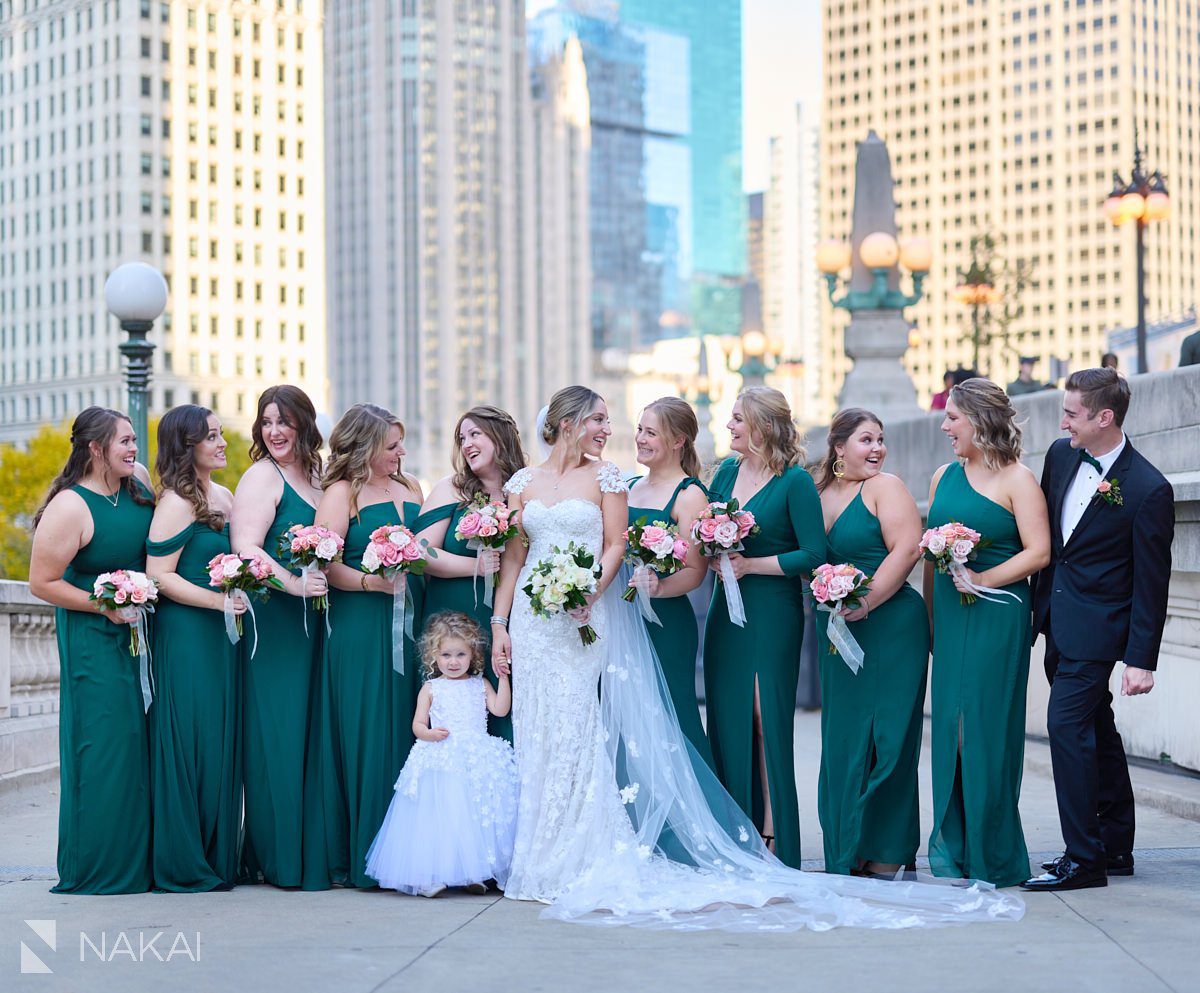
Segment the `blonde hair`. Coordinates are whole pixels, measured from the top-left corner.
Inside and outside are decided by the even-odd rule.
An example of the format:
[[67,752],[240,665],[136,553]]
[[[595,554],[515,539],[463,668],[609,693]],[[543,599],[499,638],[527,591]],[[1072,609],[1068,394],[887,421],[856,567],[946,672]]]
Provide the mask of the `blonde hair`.
[[433,615],[427,622],[420,639],[419,648],[423,666],[423,674],[425,681],[440,676],[437,659],[441,644],[448,638],[458,638],[467,644],[471,652],[470,676],[483,674],[485,644],[482,629],[472,618],[461,612],[445,611]]
[[669,438],[672,443],[680,438],[684,441],[679,453],[681,467],[688,477],[700,478],[702,466],[695,444],[699,428],[698,420],[692,407],[681,399],[669,396],[660,398],[647,405],[645,411],[654,413],[658,418],[661,429]]
[[980,452],[985,466],[993,471],[1019,461],[1022,454],[1022,430],[1015,420],[1015,411],[1007,394],[996,383],[984,378],[971,378],[953,387],[950,392],[950,398],[974,430],[973,443]]
[[[358,497],[362,488],[371,478],[370,465],[386,447],[389,430],[394,426],[399,428],[402,440],[405,434],[403,423],[387,409],[373,404],[359,403],[351,407],[337,422],[330,436],[330,458],[321,486],[327,490],[333,483],[345,480],[350,483],[350,513],[355,517],[358,513]],[[399,469],[396,474],[389,477],[399,482],[408,483]]]
[[[751,431],[749,445],[751,453],[760,458],[774,476],[780,476],[789,468],[804,463],[805,453],[786,398],[779,390],[765,386],[754,386],[743,389],[738,398],[742,405],[742,414]],[[756,433],[762,438],[762,446],[756,445],[753,439]]]
[[577,427],[583,423],[603,397],[589,388],[578,385],[561,388],[552,396],[548,405],[545,423],[542,428],[542,438],[548,445],[554,445],[559,439],[561,421],[566,420],[573,426]]

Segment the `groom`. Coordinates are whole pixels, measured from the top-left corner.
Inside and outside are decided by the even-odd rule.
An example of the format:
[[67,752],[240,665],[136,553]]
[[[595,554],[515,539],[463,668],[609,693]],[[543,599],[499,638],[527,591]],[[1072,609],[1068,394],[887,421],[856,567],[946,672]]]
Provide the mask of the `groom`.
[[1092,368],[1072,373],[1066,384],[1061,427],[1071,436],[1054,442],[1047,453],[1042,479],[1052,530],[1052,562],[1036,578],[1034,590],[1034,633],[1045,633],[1045,666],[1051,689],[1048,711],[1048,731],[1065,854],[1041,867],[1047,871],[1021,884],[1029,891],[1060,891],[1107,886],[1107,876],[1133,874],[1134,800],[1122,740],[1115,726],[1109,680],[1116,661],[1123,661],[1122,695],[1136,695],[1151,692],[1166,613],[1174,519],[1174,493],[1163,475],[1133,448],[1121,428],[1130,402],[1130,385],[1111,368]]

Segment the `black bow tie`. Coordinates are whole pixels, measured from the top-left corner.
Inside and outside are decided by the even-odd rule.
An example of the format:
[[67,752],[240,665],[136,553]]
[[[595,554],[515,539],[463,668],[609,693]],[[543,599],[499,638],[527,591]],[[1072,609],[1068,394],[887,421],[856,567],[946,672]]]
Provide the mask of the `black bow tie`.
[[1094,467],[1103,476],[1103,469],[1101,463],[1084,449],[1078,449],[1080,464],[1089,464]]

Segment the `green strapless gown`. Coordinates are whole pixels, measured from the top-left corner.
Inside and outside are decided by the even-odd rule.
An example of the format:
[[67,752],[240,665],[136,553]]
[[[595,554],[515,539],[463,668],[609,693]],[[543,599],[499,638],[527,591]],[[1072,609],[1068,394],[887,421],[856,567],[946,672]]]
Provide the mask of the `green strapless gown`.
[[[151,710],[151,760],[153,779],[153,859],[155,888],[173,892],[201,892],[236,883],[242,795],[241,770],[241,650],[253,634],[249,617],[245,616],[245,636],[235,647],[227,638],[222,611],[177,603],[160,594],[154,637],[155,698]],[[182,549],[176,570],[180,577],[209,591],[206,563],[215,555],[231,552],[228,523],[220,533],[197,521],[163,542],[146,541],[146,552],[161,557]]]
[[[242,859],[244,877],[283,887],[301,886],[304,770],[308,736],[310,693],[317,652],[324,636],[325,618],[304,599],[276,590],[265,603],[255,606],[260,637],[257,653],[251,659],[248,647],[243,651],[245,836]],[[316,510],[284,480],[276,514],[264,540],[264,550],[279,562],[278,541],[292,525],[312,525]]]
[[[743,506],[754,514],[762,532],[745,540],[747,557],[779,556],[785,576],[744,576],[740,584],[747,619],[744,627],[735,626],[729,619],[724,588],[717,582],[706,625],[704,660],[708,728],[717,774],[732,797],[761,829],[763,813],[760,778],[753,750],[753,715],[755,679],[759,683],[764,743],[777,855],[784,863],[797,868],[801,862],[799,818],[794,765],[794,720],[803,630],[803,582],[825,558],[826,545],[820,501],[810,475],[798,465],[771,479]],[[729,500],[740,464],[732,457],[721,464],[709,489],[712,500]]]
[[[492,581],[491,577],[461,577],[441,578],[426,574],[425,583],[423,622],[440,612],[451,611],[463,613],[471,617],[480,625],[485,641],[485,676],[495,688],[496,678],[490,663],[491,640],[490,633],[491,608],[484,603],[485,584]],[[418,517],[413,529],[417,533],[442,520],[448,520],[447,532],[443,544],[444,551],[452,554],[475,558],[478,554],[455,536],[455,528],[468,509],[460,504],[447,504],[430,510]],[[512,742],[511,714],[501,717],[488,714],[488,732]]]
[[[395,783],[414,740],[411,728],[421,680],[421,663],[412,640],[405,639],[405,674],[394,671],[392,652],[393,596],[374,592],[330,590],[332,633],[325,641],[314,686],[309,750],[304,800],[303,889],[327,889],[336,882],[355,887],[375,887],[376,881],[366,873],[366,855],[388,808]],[[406,501],[403,522],[391,501],[366,506],[351,521],[345,540],[343,563],[358,569],[371,532],[383,525],[404,523],[414,531],[420,505]],[[414,602],[414,632],[422,614],[423,579],[409,576],[408,581]]]
[[[671,697],[682,732],[700,756],[711,768],[714,764],[711,747],[702,724],[696,692],[695,674],[699,637],[695,614],[687,595],[672,597],[652,598],[651,604],[662,625],[645,623]],[[680,493],[692,485],[703,486],[698,479],[687,477],[679,483],[664,508],[628,507],[628,515],[630,526],[643,517],[649,524],[659,520],[671,525],[674,505]],[[636,601],[628,607],[641,613]],[[630,480],[631,487],[641,476]]]
[[[56,609],[56,633],[60,658],[60,800],[57,862],[59,881],[54,893],[107,894],[147,892],[152,884],[150,857],[150,772],[146,714],[143,705],[138,657],[129,653],[130,628],[114,624],[95,613]],[[121,569],[145,571],[145,544],[154,507],[138,504],[122,489],[116,504],[80,485],[72,489],[84,500],[93,519],[94,538],[76,554],[63,577],[71,585],[90,593],[98,574]]]
[[[846,874],[866,861],[907,865],[914,861],[920,841],[918,775],[930,641],[928,618],[924,601],[914,588],[906,584],[884,603],[871,607],[867,618],[847,625],[864,652],[863,668],[855,676],[840,655],[830,653],[826,632],[830,614],[817,611],[822,699],[822,750],[818,794],[818,810],[823,832],[825,871]],[[848,562],[873,576],[889,553],[878,520],[867,508],[858,492],[828,533],[828,562]]]
[[[931,867],[936,876],[980,878],[1000,886],[1012,886],[1030,877],[1030,864],[1018,809],[1025,738],[1026,691],[1031,645],[1031,612],[1028,580],[1004,587],[1019,598],[963,605],[949,575],[935,574],[933,595],[932,736],[933,822],[928,848]],[[956,521],[976,530],[993,544],[981,550],[970,568],[981,573],[1023,550],[1015,519],[1009,511],[972,488],[960,463],[951,463],[942,476],[928,516],[929,528]]]

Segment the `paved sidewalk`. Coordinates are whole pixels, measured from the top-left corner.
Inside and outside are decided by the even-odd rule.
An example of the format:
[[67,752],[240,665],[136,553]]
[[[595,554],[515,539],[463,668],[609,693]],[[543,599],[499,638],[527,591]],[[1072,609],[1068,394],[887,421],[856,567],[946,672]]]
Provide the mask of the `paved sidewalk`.
[[[50,782],[0,794],[0,989],[19,991],[214,991],[370,993],[428,990],[432,993],[558,991],[805,991],[809,993],[911,993],[993,991],[1032,993],[1200,991],[1200,969],[1193,958],[1200,912],[1200,823],[1145,804],[1139,808],[1137,875],[1103,888],[1058,896],[1029,895],[1023,922],[921,931],[858,931],[750,935],[597,929],[538,920],[538,908],[498,898],[450,895],[431,901],[385,893],[338,890],[312,894],[248,886],[223,894],[68,897],[48,893],[53,883],[58,785]],[[1035,859],[1058,852],[1061,842],[1044,745],[1030,743],[1021,803],[1028,845]],[[797,714],[796,736],[805,855],[819,857],[821,848],[815,809],[816,760],[819,753],[819,714]],[[1189,802],[1200,802],[1200,783],[1147,769],[1134,769],[1140,798],[1168,786]],[[21,974],[21,942],[52,971],[50,975]],[[27,921],[55,921],[56,950],[52,952]],[[927,751],[922,771],[924,827],[930,822]],[[139,943],[162,931],[154,947],[165,962],[148,952],[138,963]],[[94,952],[105,942],[107,962]]]

